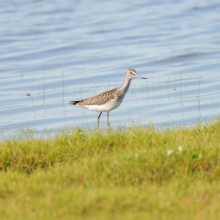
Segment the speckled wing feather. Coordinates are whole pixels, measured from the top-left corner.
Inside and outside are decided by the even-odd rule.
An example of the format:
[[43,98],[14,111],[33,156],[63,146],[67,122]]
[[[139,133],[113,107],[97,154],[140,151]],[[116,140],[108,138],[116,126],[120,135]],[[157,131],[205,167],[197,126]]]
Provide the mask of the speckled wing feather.
[[103,92],[92,97],[81,101],[76,104],[78,105],[100,105],[104,104],[109,101],[111,100],[119,97],[118,90],[118,88],[114,88],[114,89],[107,91]]

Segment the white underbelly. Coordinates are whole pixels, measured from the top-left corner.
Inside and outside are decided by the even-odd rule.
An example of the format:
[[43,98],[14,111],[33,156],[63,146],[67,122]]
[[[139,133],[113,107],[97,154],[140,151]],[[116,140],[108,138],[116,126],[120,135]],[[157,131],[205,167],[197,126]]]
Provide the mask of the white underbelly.
[[101,112],[109,112],[115,109],[120,106],[121,103],[123,99],[122,99],[118,101],[110,101],[102,105],[78,105],[81,107],[88,109],[92,111]]

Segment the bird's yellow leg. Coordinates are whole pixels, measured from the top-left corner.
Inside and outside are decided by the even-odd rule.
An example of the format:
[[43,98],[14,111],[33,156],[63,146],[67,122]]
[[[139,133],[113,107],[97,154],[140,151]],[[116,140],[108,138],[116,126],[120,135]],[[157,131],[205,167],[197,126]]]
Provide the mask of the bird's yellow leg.
[[99,120],[101,116],[102,112],[101,112],[98,117],[97,120],[97,131],[99,131]]
[[107,123],[109,130],[110,128],[109,117],[109,113],[107,113]]

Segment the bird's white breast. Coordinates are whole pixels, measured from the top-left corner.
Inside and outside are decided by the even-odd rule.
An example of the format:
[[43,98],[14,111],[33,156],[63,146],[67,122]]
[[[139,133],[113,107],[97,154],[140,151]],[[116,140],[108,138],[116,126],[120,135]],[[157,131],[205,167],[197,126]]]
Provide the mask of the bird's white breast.
[[118,100],[113,99],[109,101],[104,104],[100,105],[80,105],[78,106],[83,107],[90,110],[98,112],[109,112],[117,108],[118,107],[119,107],[123,100],[123,98],[122,98]]

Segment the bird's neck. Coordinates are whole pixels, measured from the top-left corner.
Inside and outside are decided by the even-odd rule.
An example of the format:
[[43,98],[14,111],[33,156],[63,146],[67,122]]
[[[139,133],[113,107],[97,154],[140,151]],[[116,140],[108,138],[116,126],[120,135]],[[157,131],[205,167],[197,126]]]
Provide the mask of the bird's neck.
[[131,79],[128,79],[126,76],[124,80],[124,81],[121,86],[120,86],[123,91],[125,91],[125,94],[129,88],[131,81]]

